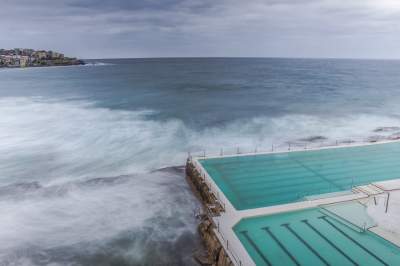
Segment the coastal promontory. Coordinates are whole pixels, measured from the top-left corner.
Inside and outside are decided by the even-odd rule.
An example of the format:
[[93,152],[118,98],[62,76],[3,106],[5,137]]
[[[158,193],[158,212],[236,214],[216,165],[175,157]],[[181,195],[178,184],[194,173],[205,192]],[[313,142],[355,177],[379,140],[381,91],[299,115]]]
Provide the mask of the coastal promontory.
[[73,57],[68,57],[63,54],[58,52],[41,50],[27,49],[15,48],[13,49],[0,49],[0,68],[5,67],[10,68],[33,67],[56,66],[82,65],[86,64],[84,61]]

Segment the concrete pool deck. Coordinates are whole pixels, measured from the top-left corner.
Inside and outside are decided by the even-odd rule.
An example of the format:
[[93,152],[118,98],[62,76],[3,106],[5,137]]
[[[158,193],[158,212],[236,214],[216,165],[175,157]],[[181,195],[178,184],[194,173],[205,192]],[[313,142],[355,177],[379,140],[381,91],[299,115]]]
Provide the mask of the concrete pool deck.
[[[347,194],[334,193],[321,195],[316,197],[311,197],[302,201],[257,208],[241,210],[237,210],[206,170],[200,162],[200,161],[211,157],[198,157],[196,158],[190,158],[190,162],[197,171],[201,180],[215,197],[218,203],[220,203],[224,210],[219,216],[214,216],[210,218],[215,226],[214,231],[221,244],[226,251],[234,265],[255,265],[253,260],[245,248],[240,240],[233,231],[234,226],[238,224],[241,220],[251,217],[257,217],[308,209],[317,208],[324,205],[342,202],[356,201],[366,199],[375,195],[363,190],[354,188],[352,192]],[[388,181],[373,182],[373,185],[379,188],[381,193],[389,193],[391,191],[400,189],[400,180],[390,180]],[[360,147],[372,145],[379,145],[385,143],[394,143],[392,142],[384,142],[382,143],[368,143],[364,145],[360,144],[334,147],[324,147],[323,149],[337,149],[349,147]],[[378,228],[374,228],[370,231],[387,239],[392,242],[400,243],[395,239],[389,239],[388,234]],[[250,154],[230,155],[222,157],[255,156],[255,154]],[[288,151],[281,152],[275,151],[260,154],[273,154],[288,153]],[[210,158],[222,158],[220,156]],[[317,148],[312,150],[322,150]],[[297,151],[289,151],[290,152],[299,152]]]

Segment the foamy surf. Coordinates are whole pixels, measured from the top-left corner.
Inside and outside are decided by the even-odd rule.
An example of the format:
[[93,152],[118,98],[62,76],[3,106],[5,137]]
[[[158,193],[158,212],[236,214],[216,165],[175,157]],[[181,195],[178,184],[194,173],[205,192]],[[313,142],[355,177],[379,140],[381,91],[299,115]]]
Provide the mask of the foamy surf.
[[114,65],[116,64],[110,63],[97,61],[93,62],[92,61],[88,61],[82,66],[109,66]]
[[[83,181],[69,182],[57,185],[21,184],[7,187],[8,195],[3,195],[0,200],[0,209],[7,214],[0,217],[0,260],[7,265],[42,265],[54,262],[83,263],[96,264],[96,256],[102,257],[102,263],[124,262],[128,263],[146,261],[150,263],[160,261],[176,265],[186,265],[192,263],[190,252],[196,245],[194,209],[199,206],[182,180],[183,172],[157,171],[146,174],[87,179]],[[169,252],[175,252],[173,257]],[[186,245],[187,249],[180,249]]]
[[153,120],[147,116],[155,112],[150,110],[136,111],[122,111],[96,107],[90,102],[73,102],[47,101],[25,98],[2,98],[0,102],[0,124],[3,128],[0,132],[0,159],[2,163],[0,183],[5,184],[21,181],[39,180],[43,183],[55,183],[97,176],[112,176],[136,173],[145,173],[162,167],[183,164],[188,152],[197,152],[218,153],[222,147],[227,152],[235,152],[238,146],[242,151],[267,150],[272,146],[284,148],[290,143],[302,145],[306,142],[310,145],[329,145],[338,141],[366,142],[372,139],[388,139],[399,134],[397,128],[400,123],[398,118],[369,115],[352,115],[344,117],[330,118],[306,115],[287,115],[272,118],[259,117],[248,120],[239,120],[222,127],[209,127],[199,130],[187,127],[183,121],[173,119],[161,121]]

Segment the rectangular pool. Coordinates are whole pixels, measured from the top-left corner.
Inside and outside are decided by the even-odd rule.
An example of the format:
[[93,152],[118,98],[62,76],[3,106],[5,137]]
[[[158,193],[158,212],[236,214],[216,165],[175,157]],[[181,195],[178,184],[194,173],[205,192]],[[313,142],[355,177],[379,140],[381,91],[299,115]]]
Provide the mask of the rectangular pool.
[[360,146],[280,153],[202,159],[198,160],[211,177],[236,209],[241,210],[295,202],[301,200],[306,196],[349,190],[354,186],[380,181],[400,178],[400,142],[389,143]]
[[400,265],[400,248],[369,231],[354,230],[354,227],[347,224],[336,217],[330,215],[318,208],[304,210],[266,216],[242,219],[233,229],[235,233],[256,265],[316,265],[339,265],[343,266],[352,265],[366,265],[370,266],[393,265]]

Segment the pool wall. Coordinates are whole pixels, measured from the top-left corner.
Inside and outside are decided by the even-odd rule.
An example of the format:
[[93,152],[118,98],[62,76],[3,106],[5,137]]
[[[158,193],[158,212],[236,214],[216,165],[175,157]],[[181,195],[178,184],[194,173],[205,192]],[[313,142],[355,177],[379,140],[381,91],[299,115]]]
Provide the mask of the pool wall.
[[[243,265],[255,265],[235,234],[232,233],[233,224],[238,222],[237,217],[230,217],[236,211],[225,197],[226,203],[225,207],[222,203],[224,195],[213,182],[211,178],[199,168],[200,164],[191,158],[189,158],[186,165],[186,174],[187,180],[194,192],[200,199],[205,215],[202,215],[198,228],[199,233],[207,250],[207,257],[202,260],[207,260],[210,264],[222,266]],[[220,195],[218,199],[216,195]],[[195,256],[196,260],[200,260]],[[217,191],[221,194],[216,194]]]

